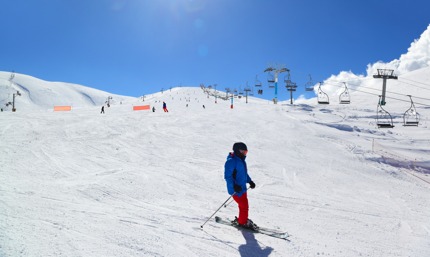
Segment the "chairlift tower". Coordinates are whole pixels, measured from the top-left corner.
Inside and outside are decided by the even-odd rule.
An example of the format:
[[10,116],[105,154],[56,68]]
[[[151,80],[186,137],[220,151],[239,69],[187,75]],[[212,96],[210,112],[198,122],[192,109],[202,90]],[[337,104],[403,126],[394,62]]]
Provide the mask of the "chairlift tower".
[[293,92],[296,91],[297,87],[296,83],[292,82],[290,78],[290,72],[288,69],[287,73],[288,72],[287,78],[284,78],[284,82],[286,83],[287,92],[288,90],[290,93],[290,103],[292,106],[293,102]]
[[107,107],[110,107],[110,100],[112,100],[112,98],[113,97],[109,96],[106,101],[107,105]]
[[229,94],[231,90],[230,88],[225,88],[226,94],[226,101],[229,97]]
[[217,95],[217,91],[216,87],[217,89],[217,84],[214,84],[215,94],[214,92],[215,99],[215,103],[217,103],[217,99],[218,93]]
[[12,103],[10,102],[7,103],[6,106],[10,105],[11,103],[12,105],[12,112],[16,112],[15,103],[15,97],[17,96],[21,96],[20,92],[18,91],[15,93],[13,93],[13,99]]
[[278,79],[278,74],[289,71],[288,69],[284,67],[282,68],[275,68],[271,66],[264,70],[264,72],[268,72],[270,77],[268,80],[269,83],[274,83],[275,93],[273,101],[275,105],[278,101],[277,97],[278,93],[278,85],[277,87]]
[[382,90],[381,101],[380,105],[384,105],[386,104],[385,100],[386,88],[386,80],[389,79],[398,79],[398,77],[393,74],[394,70],[388,69],[377,69],[378,74],[372,76],[375,78],[382,78],[383,80],[383,86]]
[[251,90],[249,86],[248,85],[248,81],[246,84],[245,90],[244,88],[246,99],[246,103],[248,103],[248,92],[252,91]]

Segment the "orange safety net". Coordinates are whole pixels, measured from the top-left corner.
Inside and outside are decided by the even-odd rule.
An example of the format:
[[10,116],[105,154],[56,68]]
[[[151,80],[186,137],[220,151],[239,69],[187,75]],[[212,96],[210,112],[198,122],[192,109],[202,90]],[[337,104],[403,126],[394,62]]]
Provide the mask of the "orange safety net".
[[71,111],[71,108],[73,107],[69,106],[54,106],[54,111]]
[[133,111],[142,110],[148,110],[150,109],[150,105],[143,105],[141,106],[133,106]]

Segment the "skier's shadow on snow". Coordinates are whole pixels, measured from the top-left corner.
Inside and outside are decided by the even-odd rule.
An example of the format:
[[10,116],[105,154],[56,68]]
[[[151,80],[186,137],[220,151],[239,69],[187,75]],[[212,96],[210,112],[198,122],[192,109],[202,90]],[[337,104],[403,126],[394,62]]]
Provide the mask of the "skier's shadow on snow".
[[261,247],[255,237],[254,233],[247,231],[242,231],[243,237],[245,238],[246,242],[245,244],[241,245],[240,245],[238,249],[241,256],[244,257],[265,257],[269,256],[274,249],[270,247],[267,246],[263,248]]

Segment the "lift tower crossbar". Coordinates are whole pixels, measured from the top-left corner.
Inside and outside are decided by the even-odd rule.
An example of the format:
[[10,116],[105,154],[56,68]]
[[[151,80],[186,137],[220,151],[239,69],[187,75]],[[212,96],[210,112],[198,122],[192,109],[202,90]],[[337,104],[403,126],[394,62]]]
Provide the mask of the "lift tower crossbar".
[[384,105],[386,104],[385,100],[386,90],[386,80],[389,79],[396,79],[397,81],[398,77],[394,75],[393,74],[394,70],[388,69],[377,69],[378,74],[372,76],[375,78],[382,78],[383,80],[383,85],[380,105]]
[[280,68],[275,68],[270,66],[263,71],[265,72],[269,72],[269,74],[273,74],[274,76],[274,78],[272,78],[267,82],[272,83],[274,82],[275,91],[275,95],[273,100],[274,104],[277,104],[278,100],[278,96],[277,98],[278,92],[278,74],[280,73],[289,71],[288,69],[284,67]]

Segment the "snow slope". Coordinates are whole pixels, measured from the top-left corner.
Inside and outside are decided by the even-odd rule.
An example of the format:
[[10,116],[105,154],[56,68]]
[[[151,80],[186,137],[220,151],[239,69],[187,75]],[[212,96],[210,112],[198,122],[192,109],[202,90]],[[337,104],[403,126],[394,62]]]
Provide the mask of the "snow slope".
[[[430,255],[430,210],[429,107],[422,105],[416,107],[423,118],[419,127],[402,127],[401,115],[410,103],[396,100],[388,101],[386,108],[393,112],[396,127],[392,129],[378,129],[375,123],[377,96],[351,91],[351,105],[339,105],[334,99],[331,105],[320,106],[314,98],[291,106],[285,103],[274,105],[260,99],[235,99],[234,109],[230,109],[230,101],[218,100],[217,104],[197,87],[177,88],[147,96],[144,100],[118,96],[103,116],[99,111],[108,93],[68,84],[57,85],[16,74],[17,83],[27,89],[17,101],[17,112],[5,111],[0,114],[0,256],[307,256],[404,256],[425,257]],[[245,141],[249,149],[247,161],[250,175],[258,186],[249,192],[251,218],[259,225],[288,231],[292,235],[289,242],[220,225],[211,220],[201,230],[200,226],[228,197],[223,176],[223,166],[227,155],[235,141]],[[237,206],[233,202],[217,214],[223,217],[237,216]],[[428,83],[429,69],[414,71],[413,80]],[[70,103],[75,107],[71,112],[52,112],[52,105]],[[155,105],[156,111],[132,111],[132,106],[141,104]],[[0,73],[3,84],[8,83],[9,73]],[[428,90],[417,90],[421,97],[430,98]],[[169,113],[161,112],[162,100],[168,104]],[[381,88],[382,81],[367,86]],[[390,81],[388,87],[394,91],[394,82]],[[48,98],[47,91],[57,97]]]
[[7,72],[0,72],[0,106],[5,110],[13,108],[11,106],[7,107],[4,105],[8,102],[12,102],[13,98],[12,95],[18,91],[20,92],[21,96],[16,96],[16,110],[52,110],[54,106],[61,106],[68,105],[79,108],[83,107],[98,106],[103,106],[110,96],[114,102],[120,102],[135,99],[130,97],[115,95],[110,93],[95,89],[75,84],[60,82],[48,82],[27,75]]

